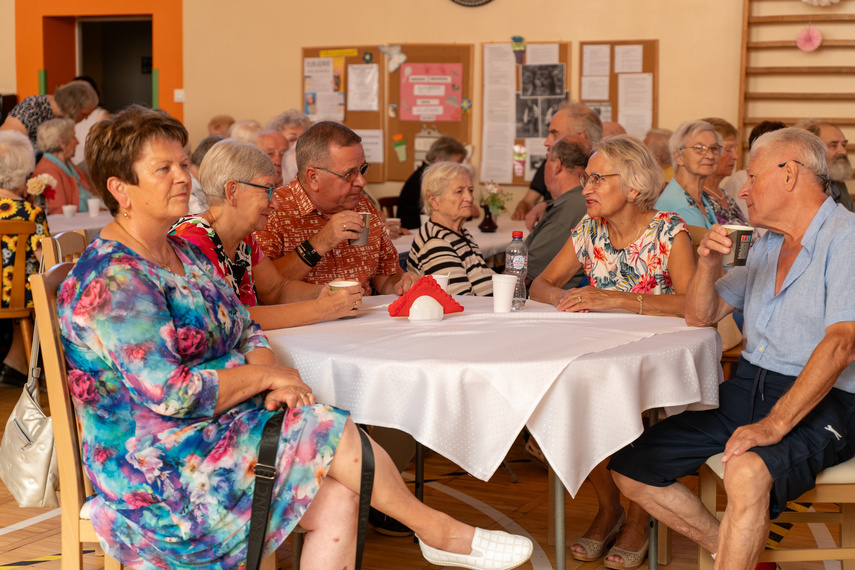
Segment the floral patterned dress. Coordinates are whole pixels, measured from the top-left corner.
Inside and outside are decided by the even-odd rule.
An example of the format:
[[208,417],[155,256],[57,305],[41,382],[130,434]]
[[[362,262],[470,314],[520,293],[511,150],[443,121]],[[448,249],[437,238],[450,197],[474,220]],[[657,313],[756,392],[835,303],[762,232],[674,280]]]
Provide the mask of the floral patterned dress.
[[[90,501],[92,522],[106,552],[133,568],[240,568],[244,563],[258,449],[263,426],[271,415],[257,396],[217,415],[214,410],[218,395],[218,370],[243,365],[247,352],[270,345],[229,287],[216,275],[210,262],[191,244],[174,236],[169,238],[187,274],[181,277],[150,263],[120,243],[99,238],[88,247],[58,292],[58,308],[63,342],[69,366],[68,381],[81,432],[84,466],[97,494]],[[277,461],[278,467],[264,552],[268,556],[288,535],[304,513],[326,475],[342,434],[346,413],[327,405],[289,409],[283,423]]]
[[726,208],[708,192],[704,192],[706,195],[712,207],[718,224],[723,225],[749,225],[748,221],[733,197],[729,196],[723,191],[719,189],[728,203],[728,207]]
[[[0,198],[0,220],[21,221],[30,221],[35,222],[35,233],[27,240],[26,255],[26,276],[39,272],[39,262],[36,257],[35,253],[39,246],[39,240],[44,237],[49,237],[48,225],[44,211],[40,208],[22,199]],[[1,235],[0,240],[0,252],[2,252],[2,301],[0,305],[4,308],[8,308],[11,301],[11,293],[18,238],[14,235]],[[26,306],[30,307],[33,305],[30,284],[27,279],[25,286],[25,298]]]
[[591,285],[596,288],[645,294],[675,294],[668,267],[668,260],[675,236],[680,232],[688,232],[683,220],[676,214],[669,212],[657,212],[642,235],[625,249],[616,249],[612,247],[609,237],[608,222],[602,218],[591,218],[586,215],[572,232],[571,236],[577,256]]
[[219,274],[232,288],[243,304],[249,307],[258,305],[257,294],[252,273],[253,267],[263,260],[265,256],[252,233],[237,245],[235,260],[231,260],[227,255],[218,234],[205,218],[198,216],[187,216],[177,221],[173,226],[171,233],[185,239],[198,246],[216,268]]

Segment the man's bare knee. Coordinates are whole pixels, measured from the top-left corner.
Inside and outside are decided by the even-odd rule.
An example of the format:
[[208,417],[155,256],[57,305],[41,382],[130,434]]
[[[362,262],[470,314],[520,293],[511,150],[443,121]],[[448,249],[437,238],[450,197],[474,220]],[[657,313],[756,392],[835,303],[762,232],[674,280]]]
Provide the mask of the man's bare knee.
[[650,486],[623,475],[615,471],[612,471],[612,477],[615,483],[624,495],[631,500],[634,500]]
[[760,498],[768,496],[772,486],[772,478],[764,461],[756,453],[748,452],[739,456],[732,456],[726,465],[724,476],[724,486],[728,496],[749,495]]

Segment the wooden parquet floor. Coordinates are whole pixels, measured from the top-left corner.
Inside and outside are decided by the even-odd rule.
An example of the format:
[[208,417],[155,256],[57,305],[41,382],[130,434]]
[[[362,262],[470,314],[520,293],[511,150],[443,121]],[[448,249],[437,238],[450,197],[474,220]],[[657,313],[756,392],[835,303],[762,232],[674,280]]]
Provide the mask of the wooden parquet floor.
[[[512,484],[507,474],[501,467],[487,483],[459,471],[457,466],[434,453],[429,453],[426,463],[426,475],[434,483],[427,487],[425,495],[428,504],[468,523],[492,529],[503,528],[496,519],[506,517],[526,530],[536,542],[543,554],[522,567],[521,570],[552,570],[554,563],[554,548],[547,543],[548,500],[546,472],[528,459],[520,440],[512,447],[507,460],[519,481]],[[59,570],[60,535],[59,518],[55,516],[10,532],[8,527],[51,513],[52,509],[21,509],[0,482],[0,570],[23,567],[38,570]],[[422,558],[417,544],[410,538],[391,538],[369,529],[363,566],[367,570],[437,569]],[[585,531],[597,509],[592,488],[586,482],[575,499],[567,498],[567,529],[568,545]],[[687,570],[696,568],[697,547],[687,539],[675,534],[673,542],[673,562],[665,568],[669,570]],[[0,385],[0,430],[4,429],[6,420],[20,393],[19,389]],[[784,544],[815,544],[808,531],[793,529]],[[601,562],[582,563],[572,560],[568,553],[568,569],[594,570],[604,568]],[[84,555],[84,568],[88,570],[103,568],[103,559],[93,553]],[[291,569],[290,544],[286,543],[279,551],[280,569]],[[821,563],[784,565],[785,570],[806,569],[829,570],[838,566],[825,566]],[[688,477],[685,482],[694,489],[697,482],[696,477]],[[414,476],[412,464],[404,477]]]

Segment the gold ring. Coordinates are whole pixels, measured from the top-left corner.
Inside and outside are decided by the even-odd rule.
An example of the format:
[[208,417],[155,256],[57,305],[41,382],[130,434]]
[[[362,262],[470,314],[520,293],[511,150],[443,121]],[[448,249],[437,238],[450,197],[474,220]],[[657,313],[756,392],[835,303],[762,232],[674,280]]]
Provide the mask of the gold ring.
[[577,298],[578,302],[581,302],[582,301],[581,296],[578,296]]
[[347,231],[346,230],[347,228],[346,224],[343,224],[343,230]]

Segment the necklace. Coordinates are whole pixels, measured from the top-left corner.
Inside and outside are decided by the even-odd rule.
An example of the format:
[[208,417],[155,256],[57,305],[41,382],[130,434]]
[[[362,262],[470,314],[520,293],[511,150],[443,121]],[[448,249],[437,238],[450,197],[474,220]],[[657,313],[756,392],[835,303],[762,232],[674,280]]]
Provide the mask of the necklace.
[[[144,250],[153,260],[157,265],[163,269],[172,273],[172,269],[169,267],[168,263],[164,263],[159,260],[141,241],[136,238],[116,219],[116,224],[134,241],[141,246]],[[168,246],[169,250],[174,252],[171,246]]]
[[715,199],[720,201],[725,199],[724,193],[719,189],[716,189],[714,193],[711,188],[706,187],[708,186],[703,186],[704,191],[706,192],[715,198]]

